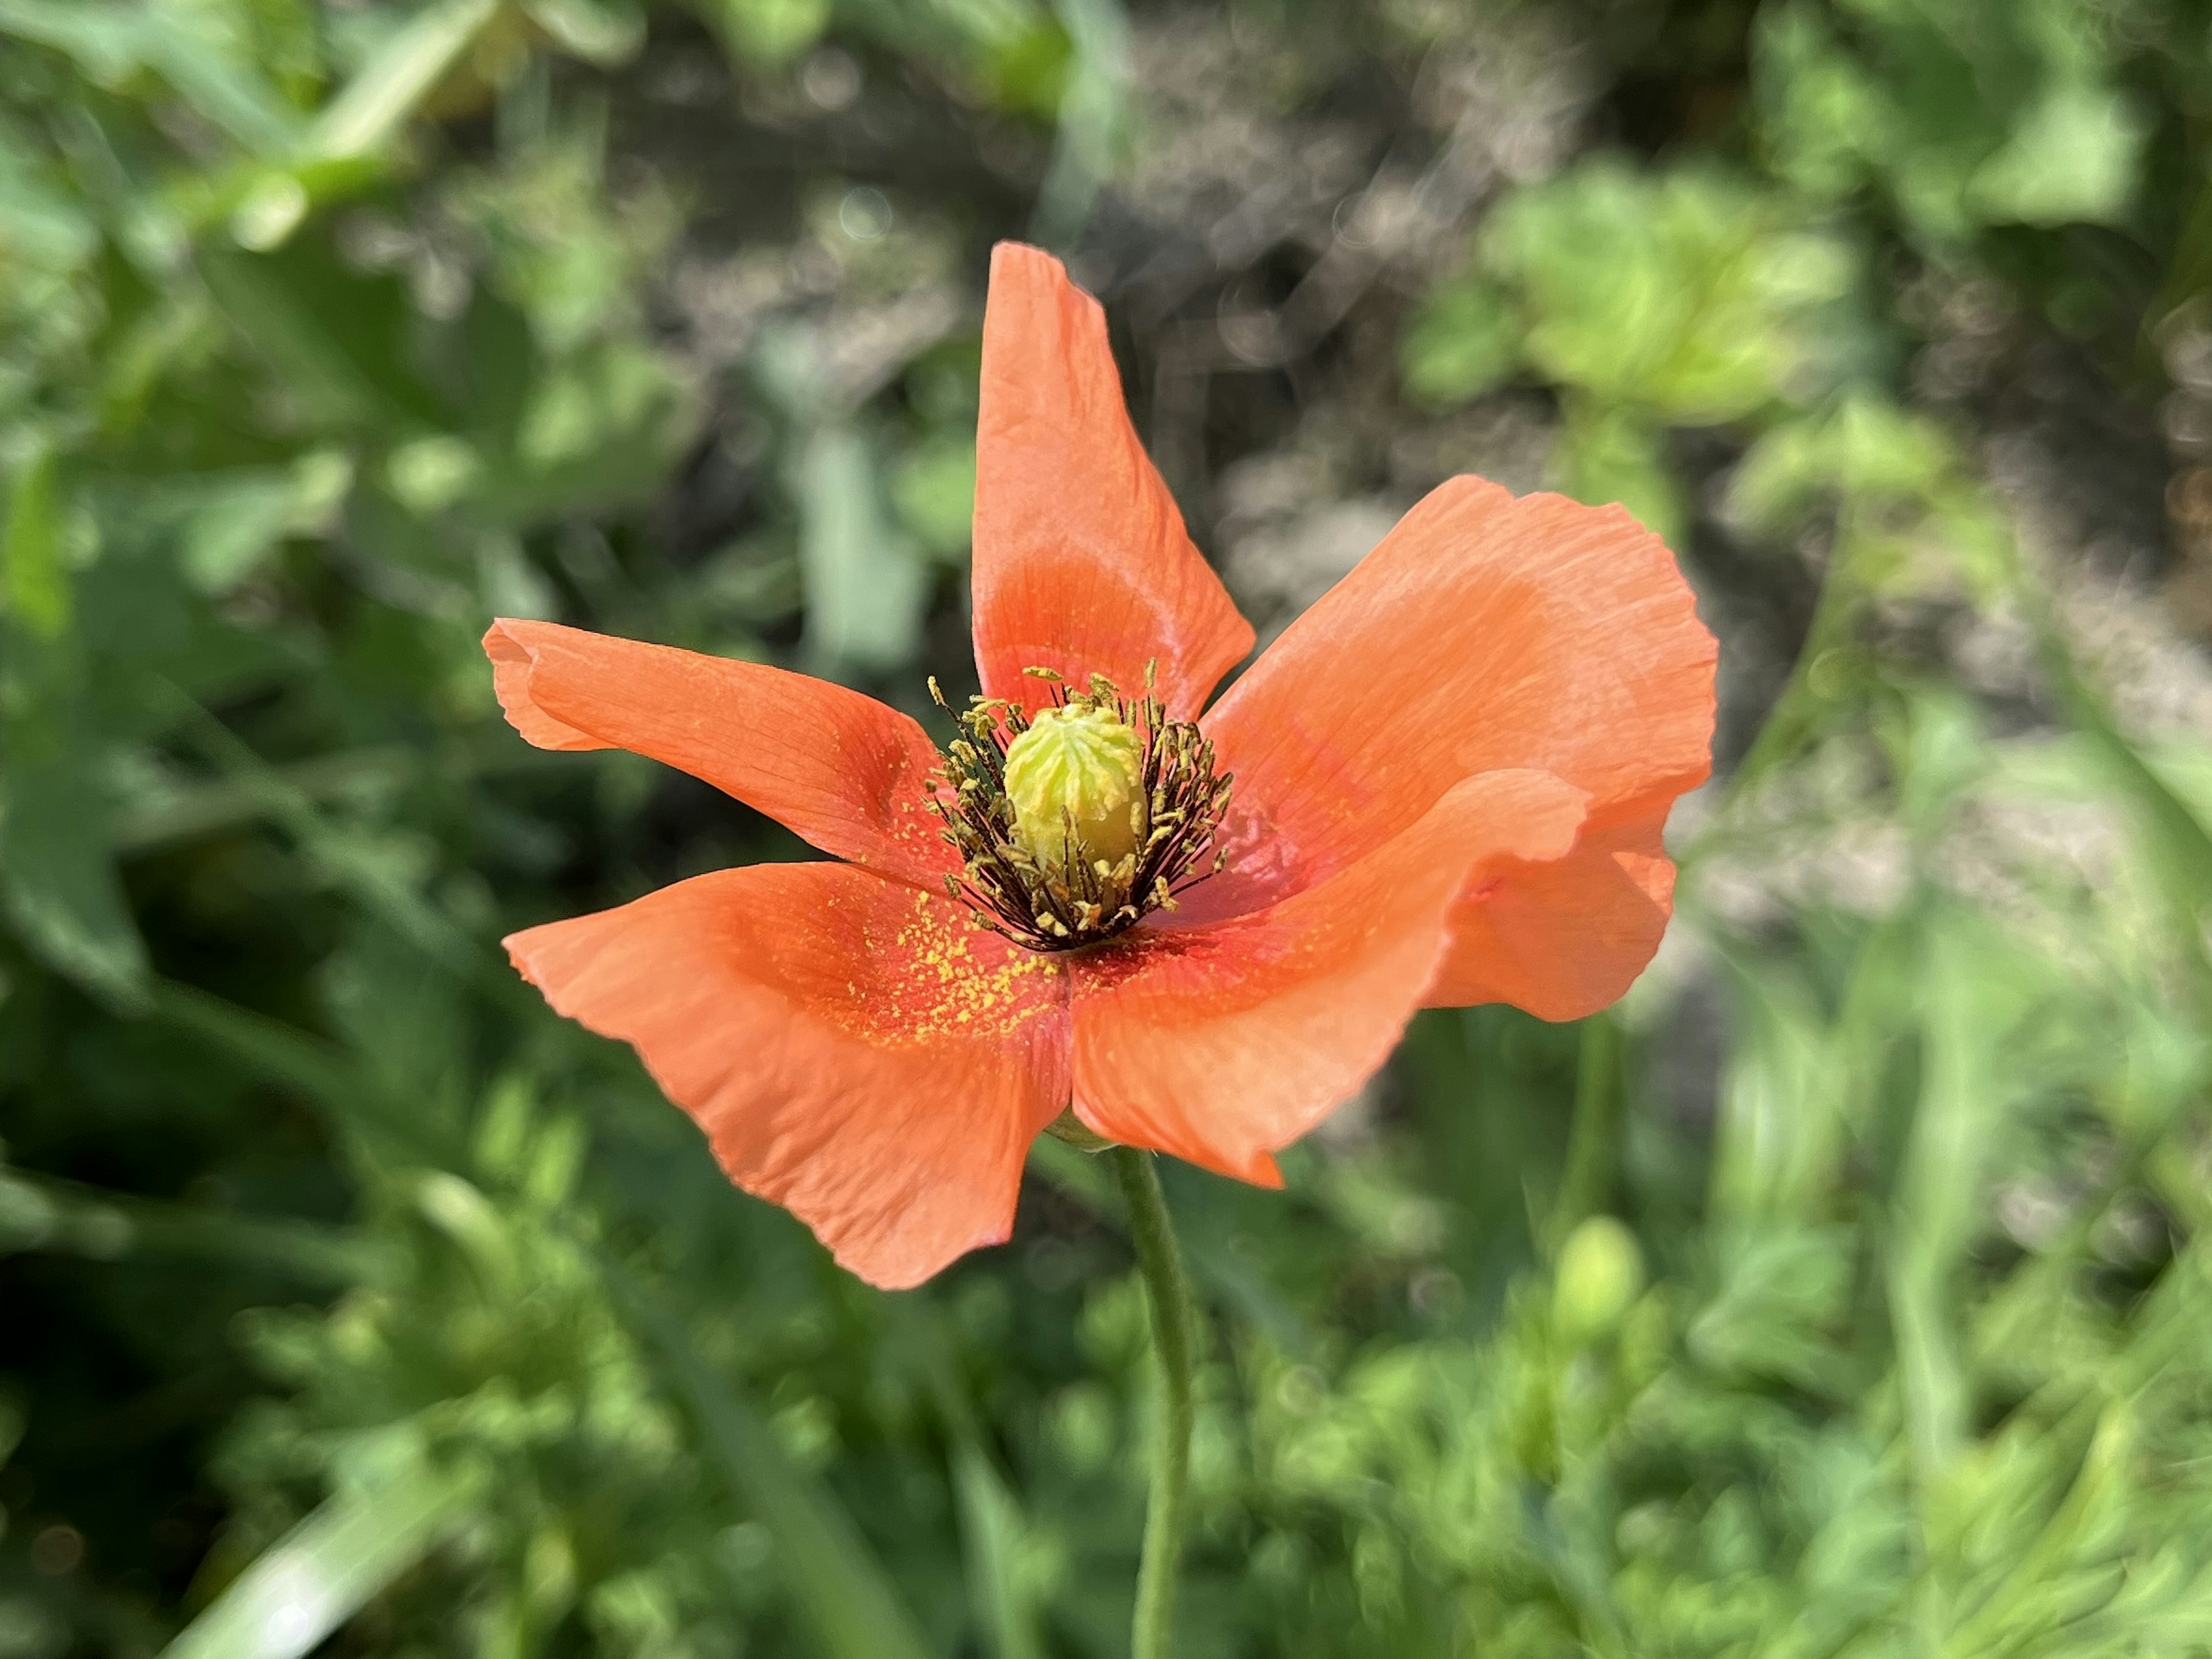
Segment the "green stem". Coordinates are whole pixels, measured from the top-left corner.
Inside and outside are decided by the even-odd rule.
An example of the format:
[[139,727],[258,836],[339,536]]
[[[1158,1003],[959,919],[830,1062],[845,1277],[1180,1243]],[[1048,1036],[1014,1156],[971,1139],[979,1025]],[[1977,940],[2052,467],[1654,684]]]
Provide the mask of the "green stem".
[[1566,1158],[1541,1244],[1547,1253],[1556,1254],[1577,1224],[1606,1207],[1620,1135],[1621,1032],[1610,1012],[1599,1012],[1582,1023],[1576,1097]]
[[1189,1442],[1194,1421],[1192,1377],[1196,1324],[1195,1311],[1151,1153],[1116,1146],[1109,1154],[1127,1202],[1131,1233],[1147,1290],[1160,1384],[1150,1498],[1141,1557],[1132,1638],[1132,1659],[1169,1659],[1178,1552],[1185,1519]]

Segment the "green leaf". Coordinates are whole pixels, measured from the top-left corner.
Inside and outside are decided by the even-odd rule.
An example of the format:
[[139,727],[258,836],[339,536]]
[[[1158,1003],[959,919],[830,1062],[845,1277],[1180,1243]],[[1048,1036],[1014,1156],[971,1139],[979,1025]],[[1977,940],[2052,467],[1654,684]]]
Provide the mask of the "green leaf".
[[2136,196],[2152,125],[2137,102],[2137,46],[2162,27],[2157,8],[2105,8],[2065,0],[1978,9],[1956,0],[1869,0],[1844,7],[1778,0],[1760,8],[1751,56],[1761,134],[1778,173],[1809,195],[1834,199],[1869,183],[1888,193],[1919,237],[1960,242],[1984,225],[2120,222]]
[[998,46],[986,64],[986,76],[993,100],[1002,109],[1046,123],[1058,117],[1074,67],[1075,45],[1065,26],[1054,17],[1037,15],[1025,27]]
[[1826,372],[1820,360],[1830,334],[1812,326],[1820,312],[1848,290],[1852,271],[1848,251],[1830,234],[1801,224],[1795,204],[1745,177],[1698,165],[1650,174],[1603,157],[1508,197],[1487,222],[1479,246],[1479,272],[1506,291],[1528,321],[1521,354],[1548,380],[1589,394],[1596,404],[1639,409],[1673,424],[1705,425],[1741,418],[1778,399],[1802,400]]
[[442,425],[445,410],[434,392],[408,367],[413,314],[403,286],[391,276],[367,276],[346,264],[322,240],[302,236],[266,254],[213,246],[202,252],[199,265],[210,293],[240,337],[281,377],[288,390],[320,418],[395,438]]
[[1441,406],[1465,402],[1490,391],[1506,380],[1519,366],[1525,325],[1510,298],[1493,284],[1478,280],[1446,284],[1430,294],[1401,343],[1401,374],[1409,393],[1421,402]]
[[642,498],[665,478],[697,430],[704,410],[693,384],[677,374],[665,357],[633,341],[617,339],[595,343],[539,377],[509,439],[514,449],[504,465],[493,470],[481,493],[480,510],[514,525],[527,526],[564,513],[588,511]]
[[891,498],[901,523],[935,555],[951,561],[963,561],[969,550],[976,478],[975,447],[972,440],[946,439],[919,446],[901,458],[891,473]]
[[1972,199],[1990,222],[2054,226],[2074,222],[2117,222],[2124,217],[2140,173],[2139,155],[2146,136],[2145,123],[2129,100],[2114,92],[2087,85],[2056,87],[2021,118],[2002,149],[1977,170],[1969,186]]
[[444,0],[421,11],[392,37],[316,119],[302,142],[303,160],[327,161],[370,155],[384,150],[440,83],[455,69],[500,12],[499,0]]
[[20,717],[8,723],[9,761],[0,777],[0,896],[16,933],[50,966],[125,1010],[143,1005],[147,953],[106,846],[110,802],[91,773],[98,756],[34,718]]
[[1573,400],[1550,463],[1553,477],[1561,491],[1594,506],[1617,502],[1670,546],[1680,546],[1687,528],[1687,510],[1664,453],[1662,434],[1633,413],[1596,406],[1593,400]]
[[1844,1229],[1783,1225],[1731,1228],[1712,1238],[1721,1269],[1718,1291],[1690,1324],[1686,1339],[1697,1358],[1729,1374],[1782,1378],[1814,1391],[1838,1391],[1847,1381],[1837,1374],[1832,1333],[1847,1304],[1854,1264],[1850,1234]]
[[714,29],[731,57],[746,67],[771,68],[789,63],[815,44],[823,35],[830,21],[831,0],[690,0],[693,7]]
[[161,1659],[301,1659],[374,1596],[389,1586],[467,1521],[483,1495],[480,1480],[453,1474],[419,1470],[368,1492],[334,1497],[261,1556],[166,1649]]
[[64,562],[55,449],[41,441],[18,464],[9,482],[4,533],[0,532],[0,605],[8,619],[33,635],[52,641],[69,629],[71,612],[70,583]]
[[522,0],[522,9],[562,50],[601,68],[617,66],[634,56],[645,40],[646,22],[641,10],[630,0]]
[[239,467],[204,472],[174,471],[147,481],[109,481],[100,499],[105,530],[126,545],[143,542],[173,556],[186,584],[198,593],[221,597],[257,572],[283,537],[319,532],[327,527],[352,479],[351,467],[342,453],[310,453],[291,465]]

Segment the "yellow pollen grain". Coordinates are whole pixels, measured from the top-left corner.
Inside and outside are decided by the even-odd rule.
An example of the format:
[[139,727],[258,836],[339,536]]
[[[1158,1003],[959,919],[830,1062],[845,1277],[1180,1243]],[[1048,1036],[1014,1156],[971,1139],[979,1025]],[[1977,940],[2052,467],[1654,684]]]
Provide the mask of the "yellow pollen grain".
[[1029,1000],[1027,979],[1056,971],[1054,963],[1023,951],[987,968],[975,957],[975,931],[949,927],[931,896],[917,891],[912,915],[895,937],[896,950],[913,963],[907,982],[884,1004],[862,1009],[876,1035],[907,1043],[921,1043],[948,1036],[1012,1036],[1037,1011]]

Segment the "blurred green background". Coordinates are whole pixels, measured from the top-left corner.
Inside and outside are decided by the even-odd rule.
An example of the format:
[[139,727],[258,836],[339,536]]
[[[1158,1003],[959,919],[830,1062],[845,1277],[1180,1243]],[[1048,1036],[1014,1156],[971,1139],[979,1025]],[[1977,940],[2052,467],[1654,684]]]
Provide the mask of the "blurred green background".
[[1109,1184],[1079,1153],[1041,1145],[1014,1242],[896,1298],[844,1278],[787,1217],[732,1193],[626,1051],[554,1020],[499,959],[501,933],[798,844],[702,785],[622,754],[540,755],[500,722],[477,640],[492,614],[537,616],[836,675],[918,710],[926,672],[971,684],[963,606],[982,271],[994,238],[1042,240],[1108,301],[1139,429],[1248,613],[1272,632],[1334,580],[1426,488],[1462,470],[1629,505],[1677,545],[1723,650],[1718,778],[1677,814],[1682,908],[1662,957],[1620,1010],[1571,1028],[1493,1008],[1422,1016],[1389,1073],[1285,1162],[1285,1194],[1165,1171],[1209,1314],[1182,1650],[1202,1656],[2191,1656],[2212,1643],[2212,3],[2193,0],[1248,0],[1225,9],[1067,0],[0,0],[0,1656],[1106,1659],[1126,1650],[1146,1405],[1143,1305]]

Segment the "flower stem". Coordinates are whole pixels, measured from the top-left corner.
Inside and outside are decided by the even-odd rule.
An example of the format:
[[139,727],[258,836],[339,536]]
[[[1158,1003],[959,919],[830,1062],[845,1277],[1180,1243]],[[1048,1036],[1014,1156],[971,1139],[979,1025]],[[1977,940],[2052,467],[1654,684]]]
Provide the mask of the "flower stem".
[[1132,1637],[1132,1659],[1169,1659],[1178,1552],[1185,1518],[1189,1443],[1194,1419],[1192,1379],[1196,1315],[1151,1153],[1117,1146],[1109,1154],[1126,1199],[1133,1243],[1146,1285],[1160,1380],[1150,1497],[1141,1556]]

